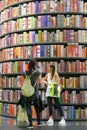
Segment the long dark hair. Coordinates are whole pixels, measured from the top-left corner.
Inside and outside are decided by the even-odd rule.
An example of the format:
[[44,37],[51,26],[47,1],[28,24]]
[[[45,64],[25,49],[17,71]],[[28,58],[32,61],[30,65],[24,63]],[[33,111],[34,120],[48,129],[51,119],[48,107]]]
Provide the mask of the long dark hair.
[[54,76],[55,70],[55,65],[50,65],[50,68],[52,68],[52,78]]
[[36,68],[37,63],[35,59],[31,59],[28,65],[29,72],[30,70],[31,72],[33,68],[34,71]]

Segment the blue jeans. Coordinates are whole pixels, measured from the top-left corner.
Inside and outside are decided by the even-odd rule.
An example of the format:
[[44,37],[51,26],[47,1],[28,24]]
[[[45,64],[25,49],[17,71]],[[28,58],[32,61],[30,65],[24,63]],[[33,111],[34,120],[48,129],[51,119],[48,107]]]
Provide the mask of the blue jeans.
[[47,97],[48,107],[49,111],[49,115],[52,116],[53,114],[52,110],[52,106],[53,102],[52,104],[52,99],[54,99],[54,102],[57,108],[60,115],[60,117],[64,116],[62,108],[60,104],[59,99],[58,97]]
[[[32,112],[31,108],[32,104],[32,101],[28,101],[30,102],[26,102],[27,111],[28,119],[31,126],[32,124]],[[38,111],[37,105],[35,101],[33,101],[34,106],[36,113],[37,118],[37,122],[40,123],[40,113]],[[38,101],[39,97],[39,93],[37,88],[35,88],[35,99],[37,99]]]

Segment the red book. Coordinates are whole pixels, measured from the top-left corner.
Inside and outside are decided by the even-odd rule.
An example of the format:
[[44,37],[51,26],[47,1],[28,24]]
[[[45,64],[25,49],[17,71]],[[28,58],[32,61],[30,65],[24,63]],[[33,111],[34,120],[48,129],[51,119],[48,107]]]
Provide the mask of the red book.
[[73,0],[73,10],[74,12],[78,12],[78,0]]
[[69,93],[70,92],[66,91],[64,93],[64,103],[69,103]]
[[2,77],[0,77],[0,89],[2,86]]

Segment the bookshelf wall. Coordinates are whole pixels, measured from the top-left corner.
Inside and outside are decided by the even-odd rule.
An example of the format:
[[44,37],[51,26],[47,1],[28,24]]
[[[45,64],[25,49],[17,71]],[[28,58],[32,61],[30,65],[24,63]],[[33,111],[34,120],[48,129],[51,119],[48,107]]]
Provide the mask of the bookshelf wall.
[[[16,124],[15,120],[17,115],[17,108],[16,104],[20,96],[20,89],[22,85],[23,77],[22,78],[23,71],[27,70],[27,64],[30,58],[34,57],[38,62],[38,66],[43,76],[48,71],[49,63],[52,62],[55,64],[56,70],[59,74],[61,79],[63,90],[60,97],[61,104],[63,108],[66,120],[73,121],[87,120],[87,61],[87,4],[86,0],[9,0],[1,0],[0,3],[0,124],[4,122],[8,124]],[[42,99],[45,103],[45,110],[41,113],[42,120],[48,120],[48,108],[46,102],[45,92],[45,88],[42,84],[39,89],[40,89],[40,93],[42,97]],[[54,104],[54,120],[58,120],[57,116],[58,114]],[[35,111],[32,104],[33,118],[36,119]]]

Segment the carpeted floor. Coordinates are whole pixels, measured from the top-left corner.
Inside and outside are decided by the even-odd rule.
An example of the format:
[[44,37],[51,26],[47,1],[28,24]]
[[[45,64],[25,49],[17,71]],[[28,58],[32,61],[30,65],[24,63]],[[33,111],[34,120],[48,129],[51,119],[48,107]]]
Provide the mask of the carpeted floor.
[[[66,126],[58,126],[55,122],[55,125],[53,126],[47,126],[46,124],[42,124],[42,126],[41,127],[35,126],[34,127],[32,130],[50,130],[48,129],[53,130],[87,130],[87,122],[68,122]],[[0,126],[0,130],[26,130],[30,128],[20,127],[14,126],[10,126],[4,125],[6,126]]]

